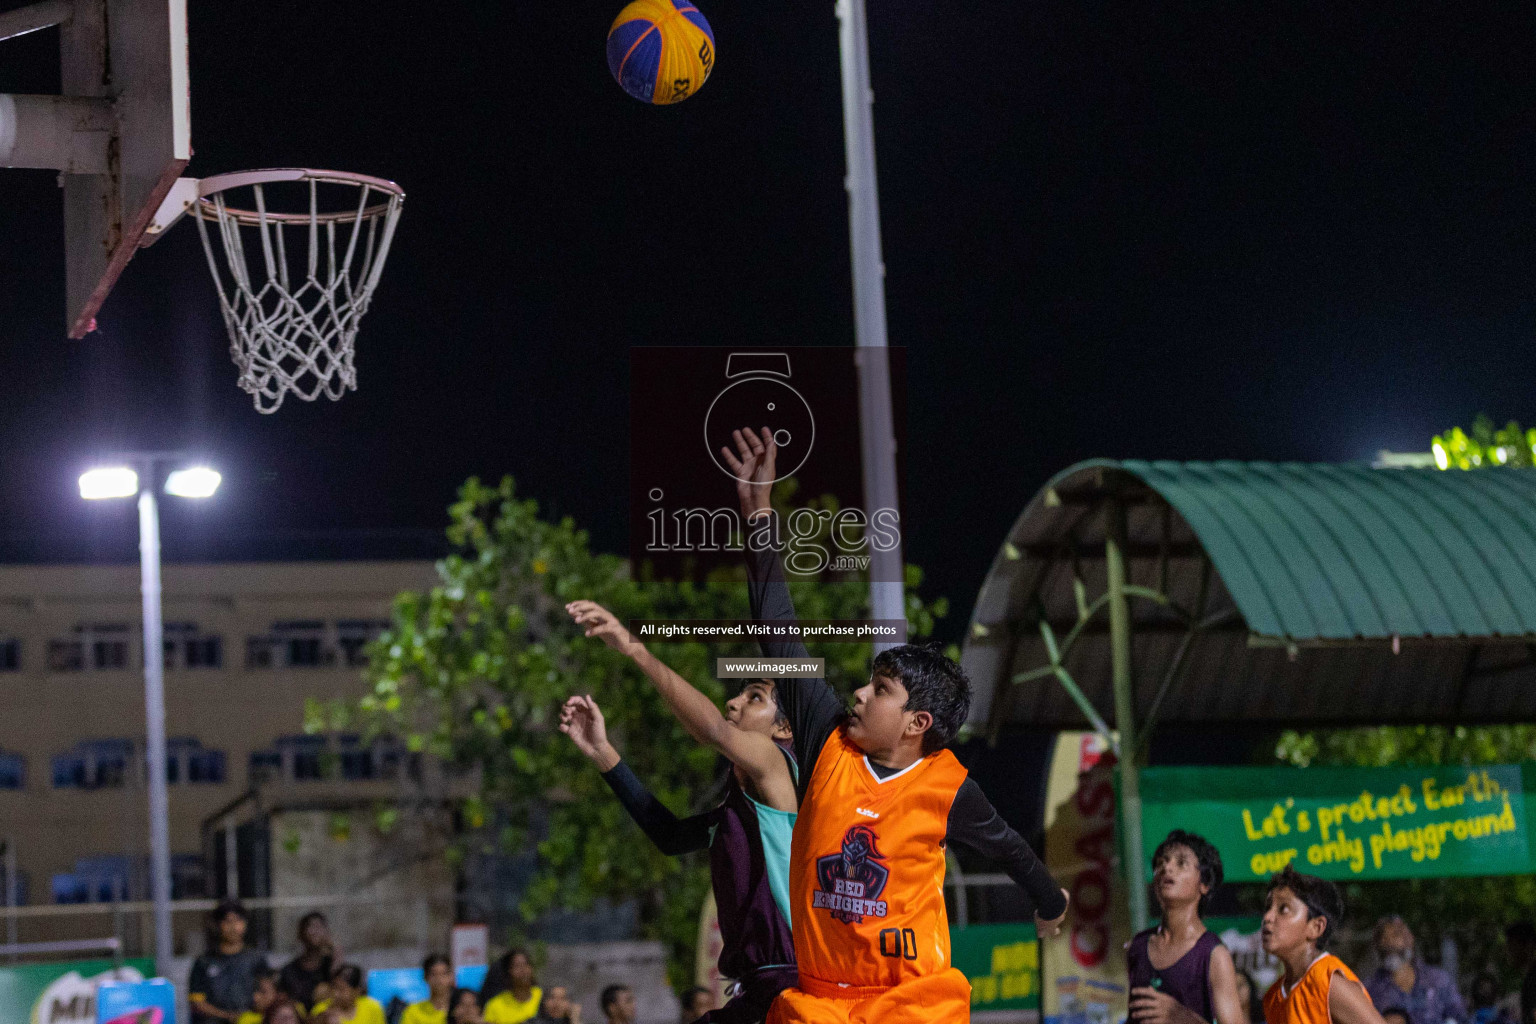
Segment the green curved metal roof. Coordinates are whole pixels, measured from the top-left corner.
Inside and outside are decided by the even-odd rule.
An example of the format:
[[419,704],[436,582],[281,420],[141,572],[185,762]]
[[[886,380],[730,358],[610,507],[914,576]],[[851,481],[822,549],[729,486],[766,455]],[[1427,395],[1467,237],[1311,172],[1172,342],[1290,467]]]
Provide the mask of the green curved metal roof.
[[1407,637],[1536,636],[1536,470],[1502,469],[1464,472],[1417,469],[1378,470],[1359,465],[1140,461],[1107,462],[1140,478],[1176,508],[1197,535],[1253,633],[1300,640]]

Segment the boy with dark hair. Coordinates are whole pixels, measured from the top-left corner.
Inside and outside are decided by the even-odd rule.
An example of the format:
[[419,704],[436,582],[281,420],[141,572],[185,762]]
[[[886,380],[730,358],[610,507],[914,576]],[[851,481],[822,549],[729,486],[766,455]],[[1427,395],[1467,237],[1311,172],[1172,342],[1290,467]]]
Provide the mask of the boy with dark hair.
[[1230,952],[1201,920],[1214,889],[1222,883],[1224,872],[1219,852],[1204,837],[1175,828],[1159,845],[1153,855],[1152,891],[1162,911],[1158,925],[1136,935],[1127,947],[1128,978],[1131,989],[1129,1016],[1137,1024],[1246,1024],[1245,1009],[1238,996],[1236,967]]
[[1297,872],[1290,864],[1270,881],[1260,935],[1265,952],[1281,960],[1284,970],[1262,1000],[1266,1024],[1383,1024],[1382,1018],[1355,973],[1337,957],[1325,952],[1328,942],[1343,919],[1343,900],[1337,888],[1326,879]]
[[268,966],[264,955],[247,947],[245,940],[248,918],[245,908],[236,900],[227,899],[220,902],[206,918],[207,951],[194,961],[188,981],[189,1003],[194,1024],[209,1024],[213,1021],[235,1022],[250,1006],[257,983],[257,973]]
[[[1055,935],[1066,915],[1067,897],[1022,838],[1006,824],[946,746],[967,718],[970,701],[969,681],[959,666],[930,648],[904,644],[875,657],[869,682],[857,691],[851,712],[822,679],[780,679],[777,690],[793,729],[800,776],[800,812],[794,832],[790,877],[799,985],[780,994],[769,1015],[769,1022],[933,1024],[969,1020],[969,982],[952,964],[942,884],[947,843],[959,841],[1001,864],[1032,900],[1041,934]],[[775,477],[776,444],[767,428],[734,432],[735,451],[721,449],[734,478],[748,530],[747,551],[753,619],[792,622],[796,616],[780,563],[769,493]],[[766,656],[807,658],[802,642],[764,642]]]
[[629,986],[615,983],[604,988],[600,997],[600,1005],[607,1024],[636,1024],[636,1002],[633,992]]

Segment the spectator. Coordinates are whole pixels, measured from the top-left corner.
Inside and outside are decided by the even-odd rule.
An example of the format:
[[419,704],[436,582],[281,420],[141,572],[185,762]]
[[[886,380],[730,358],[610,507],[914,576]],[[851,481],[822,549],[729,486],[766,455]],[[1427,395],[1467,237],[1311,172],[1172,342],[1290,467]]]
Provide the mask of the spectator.
[[487,1024],[521,1024],[532,1019],[539,1009],[542,992],[535,984],[535,976],[530,954],[523,948],[514,948],[503,957],[501,963],[508,979],[507,988],[484,1002],[484,1016]]
[[239,1017],[238,1024],[261,1024],[268,1010],[282,997],[277,988],[278,973],[264,964],[256,973],[256,986],[252,996],[251,1009]]
[[1410,1019],[1421,1024],[1468,1024],[1469,1015],[1457,986],[1447,972],[1427,964],[1416,955],[1413,934],[1401,917],[1393,915],[1380,919],[1375,930],[1375,945],[1381,964],[1367,981],[1366,989],[1379,1012],[1384,1015],[1388,1009],[1399,1008],[1405,1011]]
[[265,1012],[262,1018],[261,1024],[306,1024],[295,1004],[285,996],[279,995],[272,1005]]
[[279,979],[279,990],[299,1005],[304,1012],[327,997],[327,988],[331,973],[340,956],[332,938],[325,915],[315,910],[303,916],[297,925],[297,935],[302,951],[282,967]]
[[685,991],[680,997],[681,1009],[680,1024],[692,1024],[697,1021],[707,1013],[716,1008],[714,994],[708,989],[701,987],[694,987]]
[[1514,1024],[1514,1014],[1505,1015],[1500,1004],[1498,980],[1494,974],[1484,972],[1474,980],[1471,991],[1472,1024]]
[[1135,935],[1126,951],[1130,996],[1130,1018],[1138,1024],[1242,1024],[1242,1011],[1236,985],[1236,969],[1231,954],[1201,919],[1213,892],[1223,881],[1223,866],[1217,849],[1201,836],[1175,829],[1159,844],[1153,855],[1153,892],[1162,910],[1159,925]]
[[1513,965],[1522,977],[1517,999],[1510,1008],[1517,1012],[1519,1024],[1536,1024],[1536,926],[1527,920],[1510,925],[1505,932],[1506,946]]
[[441,954],[431,954],[423,961],[423,973],[429,992],[428,998],[408,1006],[401,1017],[400,1024],[446,1024],[454,987],[454,974],[449,959]]
[[376,1000],[366,995],[364,980],[361,968],[351,964],[341,964],[333,970],[329,983],[331,993],[330,998],[317,1003],[311,1012],[310,1019],[313,1024],[386,1024],[386,1017],[382,1005]]
[[451,1004],[450,1024],[485,1024],[481,1011],[478,994],[473,989],[459,989],[454,992]]
[[605,1017],[606,1024],[635,1024],[637,1014],[634,994],[628,985],[616,984],[607,987],[601,992],[600,1005]]
[[256,986],[257,972],[267,966],[263,955],[246,947],[244,940],[249,917],[239,901],[227,900],[220,903],[210,914],[206,921],[208,951],[195,960],[191,970],[188,987],[191,1013],[194,1024],[208,1024],[212,1021],[236,1022],[251,1006]]
[[567,988],[562,985],[553,985],[544,991],[538,1014],[532,1019],[532,1024],[580,1024],[581,1006],[570,1001]]

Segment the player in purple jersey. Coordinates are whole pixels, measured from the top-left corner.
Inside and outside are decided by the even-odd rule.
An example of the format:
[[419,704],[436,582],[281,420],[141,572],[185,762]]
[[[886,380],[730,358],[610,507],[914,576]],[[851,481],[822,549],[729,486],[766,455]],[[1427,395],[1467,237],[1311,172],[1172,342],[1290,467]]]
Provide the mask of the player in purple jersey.
[[732,764],[724,802],[708,812],[679,820],[644,787],[608,741],[602,713],[591,696],[570,697],[562,711],[561,728],[598,767],[628,812],[663,852],[674,855],[707,848],[710,852],[712,880],[723,946],[718,969],[737,984],[731,1001],[700,1019],[723,1024],[754,1024],[763,1020],[776,994],[797,982],[789,914],[788,867],[792,829],[798,804],[791,732],[770,680],[752,680],[727,704],[724,716],[711,700],[657,659],[607,610],[587,600],[569,604],[566,609],[585,632],[632,658],[652,682],[692,737],[722,753]]

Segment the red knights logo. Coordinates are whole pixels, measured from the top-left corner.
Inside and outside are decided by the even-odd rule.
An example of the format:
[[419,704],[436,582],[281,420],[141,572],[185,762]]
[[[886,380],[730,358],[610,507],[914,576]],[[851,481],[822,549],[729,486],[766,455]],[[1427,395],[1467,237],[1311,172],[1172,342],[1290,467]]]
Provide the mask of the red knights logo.
[[817,858],[817,877],[820,890],[813,893],[813,907],[829,910],[834,918],[847,923],[860,923],[867,916],[884,918],[887,914],[887,903],[880,899],[889,877],[889,870],[881,863],[885,858],[877,849],[875,832],[867,825],[855,825],[848,829],[843,839],[841,852]]

